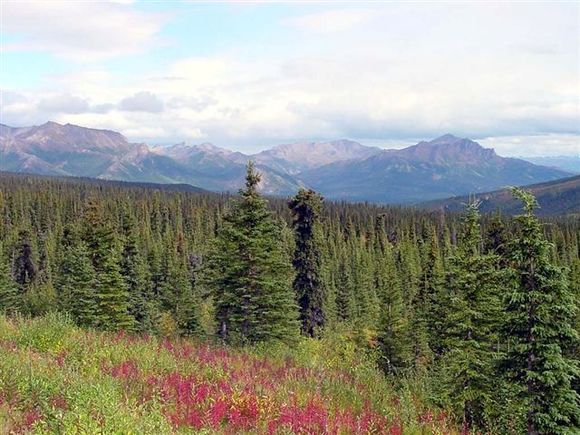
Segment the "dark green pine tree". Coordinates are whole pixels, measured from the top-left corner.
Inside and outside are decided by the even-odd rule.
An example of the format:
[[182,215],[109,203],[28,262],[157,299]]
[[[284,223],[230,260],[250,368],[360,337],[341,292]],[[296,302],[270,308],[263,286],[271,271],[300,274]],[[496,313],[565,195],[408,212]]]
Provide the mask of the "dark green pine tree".
[[343,322],[351,322],[355,320],[357,316],[357,310],[355,298],[354,275],[352,271],[352,258],[347,254],[347,250],[344,246],[340,249],[339,254],[337,273],[336,308],[337,320]]
[[200,311],[203,304],[202,298],[203,290],[203,283],[201,278],[203,271],[203,257],[199,254],[190,253],[188,257],[188,266],[190,282],[187,288],[183,293],[179,302],[180,309],[177,313],[177,321],[180,328],[181,332],[187,335],[199,334],[202,330],[201,319],[202,315]]
[[31,240],[31,234],[29,230],[22,230],[19,234],[19,240],[14,265],[14,277],[22,292],[24,292],[28,290],[36,278],[37,270],[33,257],[33,252]]
[[247,171],[245,188],[240,191],[241,198],[226,215],[207,262],[207,284],[214,297],[218,332],[221,338],[228,342],[238,343],[257,342],[271,340],[292,340],[299,332],[298,309],[292,288],[292,269],[289,257],[280,241],[282,228],[273,218],[265,200],[260,196],[257,190],[261,178],[250,161]]
[[537,203],[532,194],[514,187],[512,194],[524,202],[524,213],[516,217],[517,232],[508,245],[507,252],[515,283],[507,295],[505,308],[507,315],[504,329],[509,345],[503,367],[520,388],[527,411],[527,434],[543,434],[576,433],[580,430],[580,401],[578,393],[571,387],[572,380],[579,375],[578,361],[569,356],[569,351],[578,341],[578,332],[572,327],[577,308],[573,294],[568,285],[565,272],[562,268],[554,266],[549,259],[551,244],[545,240],[541,225],[534,213]]
[[506,255],[507,237],[508,239],[507,230],[503,221],[502,220],[501,215],[497,214],[492,219],[488,226],[486,237],[484,243],[484,251],[490,253],[494,253],[500,256],[503,262]]
[[441,321],[445,313],[445,308],[446,290],[444,287],[444,282],[445,278],[443,262],[440,252],[438,237],[436,230],[432,228],[430,233],[427,237],[428,242],[423,243],[424,254],[424,266],[422,270],[422,274],[420,290],[421,310],[424,317],[429,337],[429,345],[435,355],[440,355],[442,351],[441,335],[443,326]]
[[445,351],[441,362],[445,376],[445,381],[451,401],[462,416],[464,427],[470,429],[476,427],[485,428],[485,407],[490,402],[493,386],[493,370],[495,361],[497,337],[496,332],[501,320],[501,307],[499,293],[505,279],[498,269],[499,258],[493,254],[482,254],[482,241],[477,203],[470,203],[464,216],[459,236],[457,251],[449,261],[446,286],[449,292],[447,304],[443,299],[441,304],[447,306],[447,316],[444,322],[443,337],[443,347]]
[[318,336],[324,327],[326,320],[324,309],[325,297],[324,284],[322,280],[322,261],[321,234],[319,226],[319,221],[323,198],[311,189],[300,189],[295,197],[288,204],[292,212],[296,246],[294,253],[293,263],[296,273],[293,286],[297,296],[300,309],[300,316],[302,333],[311,337]]
[[424,293],[421,288],[421,273],[418,247],[412,241],[415,236],[407,237],[400,242],[398,247],[399,275],[403,292],[403,298],[405,309],[405,317],[408,322],[407,332],[412,356],[411,364],[413,368],[420,370],[426,369],[434,357],[429,346],[429,338],[427,320],[428,301],[424,297]]
[[21,296],[18,290],[18,286],[11,276],[9,264],[4,255],[3,247],[0,243],[0,313],[12,314],[19,311],[21,303]]
[[408,324],[405,312],[400,280],[398,276],[393,249],[389,242],[381,241],[382,247],[377,248],[382,254],[378,257],[375,277],[378,296],[380,301],[380,311],[378,340],[380,351],[380,365],[386,373],[396,374],[408,367],[412,359],[408,331]]
[[59,276],[57,283],[57,292],[59,309],[69,312],[78,324],[84,326],[97,326],[97,311],[95,291],[96,285],[96,276],[86,244],[80,240],[75,227],[70,226],[65,229],[62,246],[65,253],[60,265]]
[[138,244],[138,239],[136,230],[137,226],[134,216],[126,210],[124,210],[122,225],[123,237],[123,247],[120,265],[121,273],[125,281],[129,295],[129,312],[136,321],[136,329],[140,331],[154,331],[154,310],[152,298],[151,278],[145,260],[141,254]]
[[96,323],[98,327],[108,330],[130,329],[134,327],[134,319],[129,312],[130,301],[126,283],[121,273],[120,263],[121,247],[119,240],[111,225],[103,216],[102,206],[95,201],[89,201],[84,214],[84,237],[96,275],[95,297],[96,305]]

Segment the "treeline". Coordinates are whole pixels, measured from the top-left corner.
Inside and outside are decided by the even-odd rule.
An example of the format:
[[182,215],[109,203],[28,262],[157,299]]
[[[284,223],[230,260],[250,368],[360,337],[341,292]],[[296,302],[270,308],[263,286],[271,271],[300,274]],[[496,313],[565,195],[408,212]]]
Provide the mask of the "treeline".
[[463,215],[424,212],[416,209],[323,201],[314,191],[302,190],[290,201],[262,198],[257,191],[259,176],[250,164],[245,188],[236,196],[123,186],[104,182],[1,174],[0,181],[0,307],[4,312],[37,315],[56,310],[67,312],[81,325],[109,330],[123,329],[169,335],[215,336],[233,345],[273,340],[293,341],[301,334],[315,337],[338,330],[375,355],[382,368],[397,380],[414,376],[429,384],[435,402],[452,409],[466,428],[515,433],[563,433],[578,426],[578,330],[580,318],[576,309],[580,285],[580,223],[576,217],[539,222],[534,215],[535,201],[528,193],[516,192],[526,206],[526,213],[514,220],[500,215],[480,217],[476,205],[469,205]]

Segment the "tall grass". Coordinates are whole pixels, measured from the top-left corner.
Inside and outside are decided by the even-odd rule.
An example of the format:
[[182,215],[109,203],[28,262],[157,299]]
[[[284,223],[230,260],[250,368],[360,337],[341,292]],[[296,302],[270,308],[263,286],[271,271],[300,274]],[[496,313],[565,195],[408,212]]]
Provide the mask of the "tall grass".
[[307,433],[311,434],[332,433],[342,434],[361,433],[455,433],[446,414],[425,404],[421,383],[405,388],[396,387],[376,369],[371,358],[339,334],[320,340],[302,339],[292,350],[278,343],[251,348],[234,349],[185,339],[166,339],[80,330],[63,315],[49,314],[44,317],[32,319],[0,317],[0,433],[103,433],[126,434],[205,433]]

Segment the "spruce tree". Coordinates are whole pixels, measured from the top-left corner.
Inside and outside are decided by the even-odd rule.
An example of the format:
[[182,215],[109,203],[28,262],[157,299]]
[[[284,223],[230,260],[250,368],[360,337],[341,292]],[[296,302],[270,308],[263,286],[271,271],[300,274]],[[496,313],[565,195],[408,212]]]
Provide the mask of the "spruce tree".
[[424,254],[424,266],[422,270],[422,280],[420,290],[421,308],[429,336],[429,344],[431,349],[435,355],[440,355],[442,351],[441,335],[442,331],[442,319],[445,313],[445,307],[446,291],[444,288],[444,268],[442,259],[440,253],[438,237],[435,228],[432,228],[426,240],[423,244]]
[[13,314],[19,310],[21,303],[21,295],[19,294],[18,287],[11,274],[9,265],[4,255],[3,247],[0,243],[0,313]]
[[497,341],[496,331],[500,320],[500,311],[499,293],[503,277],[498,270],[499,257],[492,254],[482,254],[482,241],[477,203],[470,203],[467,208],[460,231],[457,252],[450,260],[446,286],[450,294],[440,302],[446,308],[447,316],[444,321],[443,340],[444,355],[441,362],[445,373],[445,380],[450,398],[462,416],[464,426],[470,429],[474,426],[485,427],[485,407],[492,395],[493,373],[496,352],[495,345]]
[[119,240],[110,222],[104,218],[102,206],[92,199],[86,207],[84,218],[84,237],[96,275],[95,297],[96,305],[96,323],[100,328],[108,330],[129,329],[134,326],[134,320],[129,311],[130,301],[126,283],[121,273],[120,263],[121,247]]
[[291,284],[292,274],[290,259],[280,241],[282,228],[280,223],[276,222],[267,208],[267,203],[257,191],[261,176],[255,171],[253,163],[249,162],[247,169],[245,189],[240,190],[241,198],[224,217],[223,227],[219,230],[213,249],[208,258],[207,283],[215,299],[216,317],[219,336],[227,342],[242,343],[251,343],[270,340],[292,340],[299,330],[298,311]]
[[570,382],[579,375],[578,361],[567,352],[578,343],[578,333],[573,326],[577,308],[574,296],[568,285],[566,271],[550,263],[549,254],[551,245],[544,237],[541,225],[534,213],[537,203],[532,194],[516,187],[511,192],[524,203],[524,213],[516,217],[517,232],[507,247],[507,254],[514,279],[514,284],[507,294],[505,308],[507,315],[504,330],[509,346],[503,367],[512,380],[518,385],[527,410],[527,434],[541,434],[576,433],[580,428],[580,401],[578,393],[572,387]]
[[324,284],[322,280],[322,259],[321,236],[319,221],[323,198],[313,190],[300,189],[296,196],[289,202],[289,207],[292,211],[296,245],[294,253],[293,263],[296,273],[293,286],[296,293],[300,309],[300,316],[302,333],[311,337],[318,336],[326,322],[326,315],[324,311],[325,293]]
[[428,309],[428,302],[425,298],[421,286],[421,272],[418,248],[414,243],[415,235],[406,235],[406,237],[399,245],[398,253],[399,267],[399,275],[403,292],[403,298],[405,309],[405,317],[408,323],[408,337],[410,349],[412,357],[411,364],[413,368],[421,370],[425,369],[432,360],[433,356],[432,352],[429,346],[429,339],[427,319]]
[[203,270],[203,257],[199,254],[190,254],[188,257],[188,266],[190,282],[186,290],[182,295],[179,304],[180,309],[177,313],[177,321],[181,331],[187,335],[201,332],[202,327],[201,322],[202,313],[201,311],[203,303],[201,296],[203,291],[203,286],[201,277]]
[[345,246],[343,246],[339,253],[337,276],[338,274],[337,281],[336,304],[337,317],[339,321],[347,322],[355,320],[357,316],[357,306],[355,298],[355,288],[353,272],[352,257],[347,254],[347,250]]
[[152,331],[154,320],[152,301],[151,281],[145,261],[139,249],[136,228],[137,224],[135,218],[126,210],[124,210],[122,227],[123,235],[123,243],[122,254],[120,264],[121,273],[125,281],[129,295],[129,314],[136,319],[136,329],[142,331]]
[[389,242],[382,242],[382,256],[378,258],[378,263],[376,269],[376,285],[380,303],[379,333],[378,338],[380,353],[380,364],[387,373],[396,374],[408,367],[411,360],[408,325],[403,300],[400,280],[397,273],[393,249]]
[[31,234],[29,230],[22,230],[19,234],[19,240],[14,265],[14,273],[15,279],[22,292],[25,292],[30,286],[36,278],[37,270],[33,257],[33,252],[31,240]]
[[84,326],[96,326],[97,320],[97,309],[95,292],[96,286],[96,277],[86,244],[79,239],[73,226],[69,226],[65,231],[62,243],[65,253],[61,263],[57,283],[57,292],[59,308],[70,313],[78,324]]

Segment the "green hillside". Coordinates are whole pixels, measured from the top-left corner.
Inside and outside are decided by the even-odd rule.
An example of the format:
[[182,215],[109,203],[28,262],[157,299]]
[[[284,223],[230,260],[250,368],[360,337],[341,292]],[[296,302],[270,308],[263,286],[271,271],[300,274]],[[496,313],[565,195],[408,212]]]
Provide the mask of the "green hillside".
[[[538,214],[542,216],[550,216],[580,213],[580,175],[548,182],[525,186],[525,189],[534,194],[539,204]],[[486,212],[500,211],[506,214],[514,215],[522,212],[521,203],[514,199],[508,188],[502,190],[474,195],[474,197],[481,201],[480,210]],[[471,196],[461,196],[422,203],[420,206],[428,209],[437,210],[442,209],[446,211],[461,211],[469,200]]]

